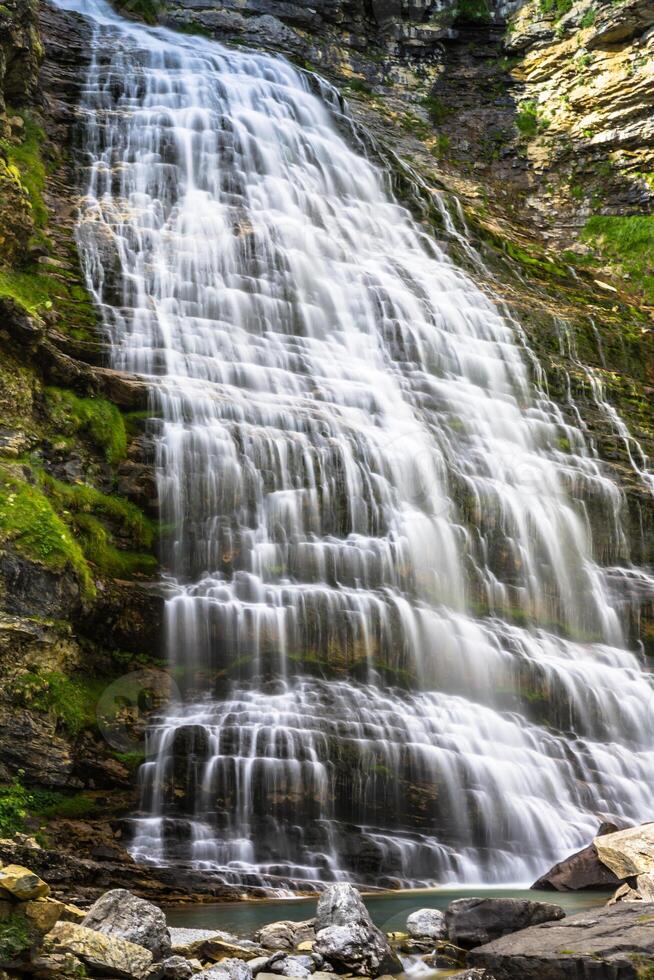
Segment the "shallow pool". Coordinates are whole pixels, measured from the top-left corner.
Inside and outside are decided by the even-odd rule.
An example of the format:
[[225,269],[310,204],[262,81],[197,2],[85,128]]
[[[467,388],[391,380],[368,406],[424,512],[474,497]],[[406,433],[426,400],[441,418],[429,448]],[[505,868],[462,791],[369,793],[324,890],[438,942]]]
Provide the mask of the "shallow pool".
[[[397,891],[364,895],[364,900],[375,923],[385,932],[404,930],[408,914],[419,908],[435,908],[444,909],[456,898],[479,896],[488,897],[511,897],[556,903],[570,914],[606,903],[609,894],[605,892],[576,892],[562,893],[546,891],[536,891],[518,887],[451,886],[437,889]],[[169,926],[222,929],[241,935],[251,934],[265,924],[284,919],[300,920],[314,917],[317,897],[279,900],[250,900],[242,902],[191,905],[168,909],[167,915]]]

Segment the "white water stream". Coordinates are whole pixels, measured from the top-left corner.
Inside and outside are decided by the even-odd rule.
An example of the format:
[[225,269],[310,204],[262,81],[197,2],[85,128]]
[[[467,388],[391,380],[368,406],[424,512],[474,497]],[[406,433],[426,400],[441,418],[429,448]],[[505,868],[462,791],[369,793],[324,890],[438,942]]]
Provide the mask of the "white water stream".
[[[337,125],[338,102],[283,60],[123,21],[101,0],[59,0],[94,20],[94,50],[83,102],[88,182],[78,230],[83,260],[112,345],[112,366],[146,375],[152,382],[165,561],[174,589],[166,607],[167,655],[185,694],[150,732],[151,757],[141,770],[143,798],[132,847],[138,860],[209,868],[226,881],[275,887],[343,879],[372,884],[526,880],[591,837],[601,818],[651,819],[654,705],[650,680],[626,645],[604,566],[628,566],[620,490],[561,412],[534,387],[511,323],[390,196],[383,171],[349,146]],[[601,528],[601,546],[594,548],[592,528]]]

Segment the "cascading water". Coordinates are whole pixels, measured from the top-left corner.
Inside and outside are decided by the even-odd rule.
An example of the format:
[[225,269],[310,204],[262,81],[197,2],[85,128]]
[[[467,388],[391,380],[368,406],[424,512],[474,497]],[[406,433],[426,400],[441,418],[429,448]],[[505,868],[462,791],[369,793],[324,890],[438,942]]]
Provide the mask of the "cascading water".
[[144,374],[152,383],[165,560],[174,592],[166,603],[167,655],[184,694],[152,728],[133,846],[136,859],[210,869],[227,882],[277,887],[345,879],[371,884],[523,880],[588,839],[602,818],[651,819],[654,704],[649,678],[626,645],[604,566],[629,565],[621,521],[622,495],[576,430],[533,384],[509,321],[391,196],[383,170],[348,146],[338,124],[339,105],[283,60],[121,21],[102,0],[60,0],[94,20],[94,54],[83,103],[89,182],[78,225],[81,254],[112,345],[114,366]]

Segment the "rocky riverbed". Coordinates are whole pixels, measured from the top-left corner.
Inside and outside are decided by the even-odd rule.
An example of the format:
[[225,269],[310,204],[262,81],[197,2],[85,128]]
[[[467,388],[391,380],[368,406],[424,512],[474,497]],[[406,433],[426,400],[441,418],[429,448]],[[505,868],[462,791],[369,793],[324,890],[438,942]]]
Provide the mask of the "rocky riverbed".
[[585,851],[570,857],[569,886],[576,865],[586,873],[594,861],[612,874],[618,886],[606,906],[568,916],[557,903],[522,899],[474,897],[455,900],[444,910],[420,907],[408,915],[402,931],[384,932],[375,925],[358,891],[349,883],[330,884],[319,897],[314,918],[271,922],[246,937],[219,930],[168,927],[163,909],[124,888],[108,889],[88,909],[68,900],[29,867],[7,863],[0,868],[0,978],[112,977],[121,980],[187,980],[192,977],[221,980],[274,980],[279,977],[321,980],[358,977],[379,978],[413,973],[451,976],[468,980],[649,980],[654,974],[654,892],[650,885],[654,862],[654,823],[620,830],[605,827]]

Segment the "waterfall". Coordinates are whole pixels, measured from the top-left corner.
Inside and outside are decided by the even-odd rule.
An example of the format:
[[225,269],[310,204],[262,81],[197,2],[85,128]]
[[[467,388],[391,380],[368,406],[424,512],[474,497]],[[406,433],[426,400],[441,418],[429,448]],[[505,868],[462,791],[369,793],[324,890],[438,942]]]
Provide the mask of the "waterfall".
[[151,728],[131,851],[139,861],[204,868],[229,884],[311,888],[335,879],[375,885],[526,880],[591,837],[601,819],[651,820],[654,707],[650,679],[623,637],[616,568],[629,566],[621,492],[585,437],[534,383],[514,326],[395,198],[384,170],[347,139],[340,103],[283,59],[123,21],[101,0],[59,0],[94,21],[93,55],[82,106],[87,183],[77,231],[84,267],[111,345],[113,367],[144,374],[151,386],[164,567],[170,592],[165,609],[166,655],[183,694]]

